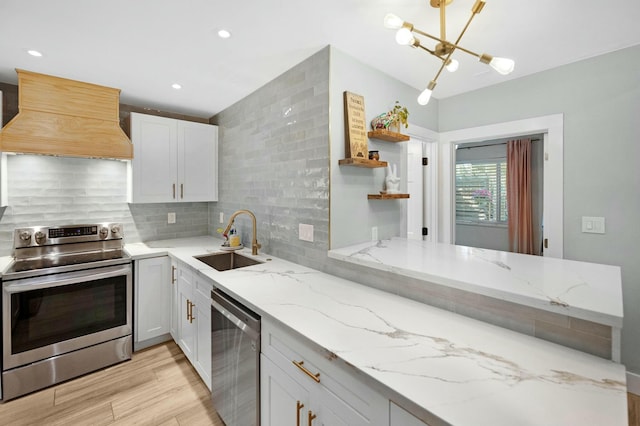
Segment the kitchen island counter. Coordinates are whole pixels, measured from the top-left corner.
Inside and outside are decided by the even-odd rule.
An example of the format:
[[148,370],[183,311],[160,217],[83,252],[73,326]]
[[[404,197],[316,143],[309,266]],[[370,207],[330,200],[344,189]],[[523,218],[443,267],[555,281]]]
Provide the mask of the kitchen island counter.
[[578,351],[485,323],[326,274],[263,254],[253,256],[244,248],[242,254],[265,262],[237,270],[219,272],[192,257],[219,249],[220,240],[208,237],[126,246],[134,259],[150,255],[145,248],[154,253],[167,253],[212,280],[214,285],[248,306],[264,317],[272,318],[300,335],[301,339],[311,343],[335,362],[351,367],[367,383],[420,418],[458,425],[492,424],[567,425],[623,425],[627,423],[625,366]]

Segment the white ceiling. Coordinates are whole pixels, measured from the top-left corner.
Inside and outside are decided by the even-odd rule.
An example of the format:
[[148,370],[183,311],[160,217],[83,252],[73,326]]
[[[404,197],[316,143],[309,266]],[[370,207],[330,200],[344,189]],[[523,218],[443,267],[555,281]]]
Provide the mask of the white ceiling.
[[[123,103],[210,118],[329,44],[415,88],[417,95],[435,75],[440,63],[424,52],[395,44],[394,31],[383,28],[382,21],[386,12],[394,12],[420,29],[435,35],[439,33],[438,10],[429,6],[428,0],[234,0],[226,2],[214,0],[0,0],[0,81],[17,84],[16,68],[120,88]],[[483,10],[473,21],[461,42],[462,46],[473,51],[511,58],[516,61],[515,71],[507,77],[498,74],[469,55],[458,51],[452,56],[460,60],[460,68],[454,75],[444,71],[434,92],[434,98],[444,98],[640,43],[640,0],[537,0],[533,1],[489,0]],[[453,42],[469,17],[474,0],[456,0],[447,9],[447,36]],[[216,33],[222,27],[232,32],[231,39],[221,40]],[[45,56],[36,59],[25,52],[30,49],[40,50]],[[175,81],[184,87],[178,91],[171,88]]]

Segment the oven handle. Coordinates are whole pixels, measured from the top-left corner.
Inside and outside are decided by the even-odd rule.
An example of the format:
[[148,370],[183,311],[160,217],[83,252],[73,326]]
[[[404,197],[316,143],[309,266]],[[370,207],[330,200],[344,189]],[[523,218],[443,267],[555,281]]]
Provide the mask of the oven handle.
[[3,287],[5,292],[11,294],[20,293],[39,289],[50,288],[74,284],[82,282],[94,281],[106,278],[131,274],[131,265],[123,265],[101,268],[98,270],[94,269],[51,275],[35,277],[17,280],[12,283],[6,281]]

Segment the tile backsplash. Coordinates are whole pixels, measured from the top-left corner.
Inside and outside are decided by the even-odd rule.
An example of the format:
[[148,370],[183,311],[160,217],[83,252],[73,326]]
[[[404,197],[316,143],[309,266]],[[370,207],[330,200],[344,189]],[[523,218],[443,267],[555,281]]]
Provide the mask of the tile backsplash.
[[[8,204],[0,215],[0,256],[10,255],[13,247],[13,232],[15,228],[25,226],[73,224],[112,221],[118,221],[124,224],[126,242],[133,242],[189,236],[206,235],[208,226],[208,203],[127,204],[127,165],[124,161],[32,155],[7,155],[7,174]],[[167,212],[176,212],[176,224],[167,224]]]

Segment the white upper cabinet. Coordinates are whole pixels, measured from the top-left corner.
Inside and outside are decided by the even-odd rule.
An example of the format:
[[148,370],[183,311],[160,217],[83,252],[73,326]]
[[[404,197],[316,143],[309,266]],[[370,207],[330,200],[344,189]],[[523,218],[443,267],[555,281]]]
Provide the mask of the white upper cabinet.
[[217,201],[217,126],[136,113],[131,113],[131,138],[134,149],[134,158],[132,164],[130,202],[138,203],[186,202]]

